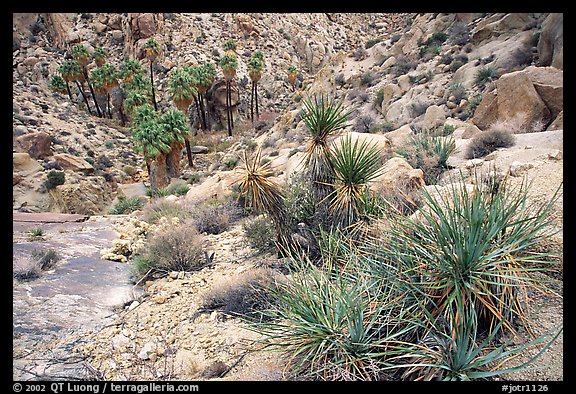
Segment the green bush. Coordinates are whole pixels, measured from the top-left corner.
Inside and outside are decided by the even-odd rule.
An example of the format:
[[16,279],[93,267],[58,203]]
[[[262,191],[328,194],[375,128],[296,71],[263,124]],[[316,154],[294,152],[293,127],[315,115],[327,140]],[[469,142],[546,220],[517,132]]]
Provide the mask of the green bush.
[[34,227],[36,228],[32,228],[28,233],[29,239],[32,240],[41,239],[45,234],[45,232],[43,228],[41,227]]
[[486,130],[473,136],[468,144],[465,157],[469,159],[483,157],[499,148],[505,148],[513,146],[515,142],[515,136],[509,131],[498,129],[493,129],[489,130]]
[[292,230],[295,230],[299,223],[304,223],[309,226],[313,224],[314,215],[316,207],[314,197],[314,193],[309,179],[302,172],[293,172],[288,178],[283,188],[285,192],[284,199],[289,224]]
[[62,171],[58,171],[52,170],[47,174],[47,178],[44,184],[47,190],[50,190],[55,188],[56,186],[61,185],[65,183],[65,173]]
[[207,262],[202,247],[202,238],[195,229],[185,225],[179,225],[163,229],[153,235],[148,241],[146,247],[146,251],[142,258],[138,259],[137,267],[134,266],[135,273],[141,275],[146,274],[141,270],[146,269],[164,275],[172,271],[194,271],[203,268]]
[[487,83],[492,81],[498,78],[498,74],[496,70],[491,67],[488,66],[480,68],[477,72],[475,81],[477,85],[483,86]]
[[119,196],[118,201],[113,208],[111,208],[109,213],[114,215],[123,214],[128,214],[140,209],[144,206],[145,202],[144,198],[137,196],[127,198],[124,196]]
[[260,215],[260,217],[247,221],[242,226],[245,238],[251,247],[260,253],[270,253],[276,251],[275,240],[275,230],[272,221],[266,217]]

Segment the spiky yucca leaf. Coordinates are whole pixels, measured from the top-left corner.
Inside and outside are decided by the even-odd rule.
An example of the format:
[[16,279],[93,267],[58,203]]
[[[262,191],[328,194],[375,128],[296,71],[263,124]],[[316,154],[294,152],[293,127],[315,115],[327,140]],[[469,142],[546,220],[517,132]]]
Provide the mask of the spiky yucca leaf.
[[330,157],[331,166],[334,170],[336,180],[330,201],[330,208],[336,219],[339,227],[345,228],[357,221],[360,215],[360,207],[365,203],[364,199],[366,192],[367,184],[380,175],[382,171],[381,158],[381,152],[375,143],[371,144],[368,140],[352,139],[352,135],[348,134],[340,140],[340,143],[333,146],[333,153]]
[[244,172],[240,184],[240,196],[244,196],[246,205],[248,205],[256,212],[268,214],[273,221],[276,228],[279,247],[288,251],[291,245],[286,207],[282,190],[279,184],[270,177],[273,175],[269,162],[261,165],[261,148],[255,152],[253,157],[249,157],[249,153],[244,150]]

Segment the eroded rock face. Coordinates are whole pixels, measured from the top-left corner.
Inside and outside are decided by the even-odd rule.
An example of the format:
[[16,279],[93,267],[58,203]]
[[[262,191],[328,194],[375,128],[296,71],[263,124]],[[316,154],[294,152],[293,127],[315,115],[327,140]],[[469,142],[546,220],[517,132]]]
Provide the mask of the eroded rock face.
[[472,119],[473,123],[483,130],[488,128],[496,122],[510,122],[515,124],[516,128],[524,132],[541,131],[545,129],[563,109],[563,72],[552,67],[529,67],[523,70],[502,75],[496,82],[496,89],[485,94]]
[[16,139],[13,149],[17,152],[27,152],[33,159],[43,159],[52,155],[51,143],[51,139],[50,135],[44,132],[38,132],[34,133],[31,133],[20,136]]
[[103,177],[90,177],[87,179],[82,179],[77,183],[60,185],[50,191],[54,203],[62,213],[73,213],[91,215],[101,214],[105,207],[107,207],[112,200],[113,192],[110,186]]
[[563,13],[550,13],[543,23],[541,35],[537,47],[540,66],[552,66],[559,69],[563,69]]

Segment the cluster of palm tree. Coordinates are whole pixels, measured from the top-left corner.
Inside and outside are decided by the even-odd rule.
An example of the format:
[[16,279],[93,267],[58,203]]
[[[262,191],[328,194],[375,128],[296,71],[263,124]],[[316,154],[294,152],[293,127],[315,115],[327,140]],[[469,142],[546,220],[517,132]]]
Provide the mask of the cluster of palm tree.
[[257,50],[253,52],[253,53],[248,64],[248,71],[250,79],[252,83],[251,98],[251,110],[250,114],[252,123],[254,120],[254,109],[255,107],[256,116],[257,120],[259,117],[259,113],[258,98],[257,85],[261,78],[265,63],[263,51]]

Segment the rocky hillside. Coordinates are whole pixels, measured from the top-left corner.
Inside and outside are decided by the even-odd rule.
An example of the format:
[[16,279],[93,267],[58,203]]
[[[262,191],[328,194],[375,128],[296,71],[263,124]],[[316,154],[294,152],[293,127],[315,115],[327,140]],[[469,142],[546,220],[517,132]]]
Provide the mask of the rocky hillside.
[[[375,142],[383,153],[383,171],[370,188],[384,196],[412,195],[423,187],[430,191],[447,186],[461,173],[470,185],[478,171],[517,184],[530,181],[530,202],[547,202],[563,183],[563,15],[543,13],[495,14],[311,14],[130,13],[124,14],[13,14],[13,210],[21,212],[57,212],[106,216],[123,195],[145,197],[147,205],[114,224],[119,238],[101,254],[104,259],[131,263],[147,238],[149,215],[171,205],[183,211],[178,220],[197,227],[204,208],[228,203],[237,191],[243,153],[261,147],[263,160],[270,162],[276,181],[285,186],[301,170],[308,131],[302,118],[304,101],[322,95],[340,100],[349,113],[347,131],[354,139]],[[143,283],[146,295],[120,306],[116,322],[93,332],[92,341],[74,349],[106,379],[182,379],[283,380],[285,360],[259,352],[242,341],[260,338],[240,319],[205,304],[215,290],[230,287],[231,277],[243,283],[261,275],[281,276],[275,256],[258,253],[246,243],[243,222],[230,212],[230,226],[217,235],[203,229],[203,246],[212,263],[197,272],[174,272]],[[129,123],[122,126],[117,107],[112,108],[112,120],[90,114],[77,88],[73,97],[49,90],[49,83],[73,45],[82,44],[91,52],[103,47],[117,68],[128,58],[139,59],[145,71],[150,67],[143,48],[150,37],[159,42],[162,51],[154,64],[156,98],[160,112],[174,107],[168,90],[168,77],[176,68],[210,62],[217,66],[219,77],[208,92],[211,130],[199,130],[200,118],[191,110],[189,116],[194,131],[191,144],[201,148],[190,166],[182,150],[182,175],[171,183],[186,185],[184,192],[154,201],[147,197],[148,171],[142,155],[134,151]],[[233,84],[234,136],[228,138],[219,60],[224,54],[223,42],[232,39],[237,43],[238,70]],[[554,278],[553,297],[535,298],[530,312],[542,301],[541,318],[535,318],[533,330],[542,333],[562,320],[562,267]],[[509,379],[562,380],[562,335],[540,361],[544,368],[507,375]],[[453,141],[454,149],[443,164],[410,148],[414,137],[428,133]],[[259,84],[260,118],[251,123],[248,61],[255,50],[263,51],[266,65]],[[563,199],[561,194],[549,214],[557,234],[541,249],[562,253]],[[62,171],[66,177],[61,184],[48,188],[52,170]],[[294,86],[288,79],[288,67],[295,66],[298,74]],[[172,363],[166,376],[166,359]]]

